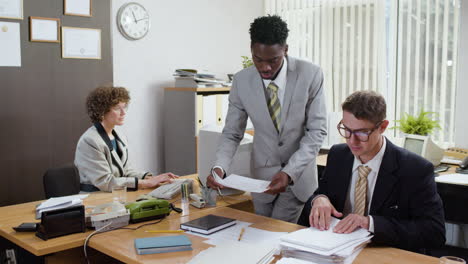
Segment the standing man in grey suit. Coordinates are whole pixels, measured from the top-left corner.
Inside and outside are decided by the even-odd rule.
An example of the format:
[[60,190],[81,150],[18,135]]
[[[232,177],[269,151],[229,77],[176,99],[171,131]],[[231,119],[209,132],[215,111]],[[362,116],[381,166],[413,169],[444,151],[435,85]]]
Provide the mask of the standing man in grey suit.
[[288,31],[287,24],[278,16],[266,16],[255,19],[250,28],[252,58],[255,65],[238,72],[234,77],[229,99],[229,107],[225,125],[216,155],[216,163],[207,179],[208,186],[212,188],[224,188],[215,181],[212,175],[214,173],[221,177],[225,177],[239,144],[243,137],[249,116],[255,129],[252,156],[252,170],[254,178],[271,181],[265,193],[252,193],[255,210],[257,214],[296,223],[306,201],[317,187],[316,157],[326,133],[326,111],[323,87],[323,73],[318,66],[308,62],[287,56],[288,46],[286,42]]

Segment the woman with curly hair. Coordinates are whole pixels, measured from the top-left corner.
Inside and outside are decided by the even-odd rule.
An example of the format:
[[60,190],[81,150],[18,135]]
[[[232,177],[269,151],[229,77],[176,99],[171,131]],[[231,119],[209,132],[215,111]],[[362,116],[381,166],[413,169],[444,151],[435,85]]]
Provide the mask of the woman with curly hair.
[[169,182],[178,177],[170,172],[155,176],[148,172],[141,172],[133,169],[128,158],[128,144],[124,135],[114,127],[123,125],[125,120],[128,104],[130,100],[129,92],[124,87],[98,87],[88,95],[86,103],[88,114],[93,124],[81,137],[78,142],[74,162],[79,171],[80,176],[81,190],[86,192],[99,191],[112,191],[112,187],[117,186],[126,186],[131,191],[140,188],[154,188],[158,186],[162,183]]

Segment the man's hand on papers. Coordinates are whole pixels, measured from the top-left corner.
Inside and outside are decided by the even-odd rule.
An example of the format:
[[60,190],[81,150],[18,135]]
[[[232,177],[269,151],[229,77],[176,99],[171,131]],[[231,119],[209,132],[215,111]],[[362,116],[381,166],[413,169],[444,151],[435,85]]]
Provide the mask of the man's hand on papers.
[[343,214],[337,211],[326,196],[322,196],[317,198],[313,201],[312,208],[309,218],[310,226],[318,229],[322,231],[330,229],[331,215],[332,215],[338,218],[343,216]]
[[[224,187],[224,186],[217,182],[214,178],[212,174],[210,174],[207,178],[207,183],[208,187],[213,188],[211,189],[216,189],[218,188],[223,189]],[[222,170],[219,168],[214,168],[214,170],[217,175],[222,175],[224,174]],[[221,177],[223,176],[219,176]]]
[[355,214],[350,214],[347,216],[337,224],[333,230],[336,233],[342,233],[346,234],[354,232],[356,229],[361,228],[368,230],[370,221],[369,217]]
[[271,194],[275,194],[286,191],[285,190],[288,185],[289,181],[289,177],[285,172],[281,171],[280,171],[273,177],[267,189],[264,193]]

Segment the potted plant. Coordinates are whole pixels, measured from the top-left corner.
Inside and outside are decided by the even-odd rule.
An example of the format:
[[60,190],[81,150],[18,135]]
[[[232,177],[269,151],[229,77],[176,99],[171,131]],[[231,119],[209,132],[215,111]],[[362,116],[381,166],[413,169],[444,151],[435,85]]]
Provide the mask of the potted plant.
[[247,68],[253,65],[252,59],[246,56],[241,56],[242,60],[242,64],[243,68]]
[[426,111],[421,110],[418,116],[414,116],[404,112],[404,116],[401,119],[396,121],[399,125],[393,128],[398,129],[404,133],[408,134],[423,135],[430,135],[435,129],[439,129],[441,128],[437,120],[433,120],[430,116],[437,113],[433,112],[426,112]]

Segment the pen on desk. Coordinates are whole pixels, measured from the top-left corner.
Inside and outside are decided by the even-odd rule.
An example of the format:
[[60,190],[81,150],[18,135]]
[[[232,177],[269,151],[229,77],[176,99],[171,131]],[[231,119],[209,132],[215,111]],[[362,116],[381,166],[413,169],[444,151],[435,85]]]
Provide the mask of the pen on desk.
[[241,241],[243,235],[245,231],[245,228],[242,228],[239,235],[238,240],[239,241]]
[[145,232],[152,233],[182,233],[186,231],[182,230],[145,230]]
[[198,176],[197,178],[198,182],[201,187],[205,187],[203,183],[202,182]]

